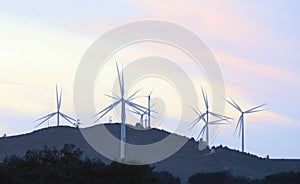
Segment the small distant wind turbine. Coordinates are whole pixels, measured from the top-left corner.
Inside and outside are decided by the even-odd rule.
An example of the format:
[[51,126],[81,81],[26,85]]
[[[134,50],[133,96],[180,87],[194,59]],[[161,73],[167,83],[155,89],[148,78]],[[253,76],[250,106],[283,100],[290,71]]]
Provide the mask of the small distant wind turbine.
[[[205,103],[206,111],[206,112],[202,114],[200,111],[198,111],[192,107],[193,111],[198,115],[198,119],[197,117],[192,123],[192,126],[189,128],[191,129],[202,120],[203,120],[205,124],[202,128],[199,135],[198,134],[197,140],[206,133],[206,142],[208,147],[209,145],[209,125],[226,124],[224,123],[218,123],[221,121],[227,121],[232,119],[232,118],[215,113],[209,111],[209,107],[208,98],[206,92],[205,92],[202,87],[202,95]],[[209,122],[209,115],[211,115],[219,119]]]
[[147,113],[148,117],[148,127],[146,128],[151,128],[151,120],[150,122],[151,118],[151,95],[152,91],[148,96],[148,115]]
[[148,117],[147,121],[147,125],[146,126],[145,124],[146,128],[151,128],[151,114],[152,110],[150,109],[154,106],[152,105],[151,104],[151,95],[154,89],[154,86],[150,93],[146,96],[143,97],[147,97],[148,102],[148,106],[147,117]]
[[[140,124],[143,128],[147,128],[147,124],[146,123],[144,127],[144,117],[145,115],[149,115],[149,111],[151,111],[155,113],[158,113],[155,111],[151,110],[151,108],[156,104],[154,104],[150,106],[150,109],[148,108],[144,111],[132,110],[128,110],[131,112],[140,116]],[[152,115],[149,116],[153,117]]]
[[76,120],[61,112],[60,111],[61,105],[62,93],[62,89],[59,96],[58,95],[58,89],[56,84],[56,97],[57,111],[49,114],[43,117],[36,120],[37,121],[42,121],[36,126],[34,127],[36,128],[53,117],[56,115],[57,115],[57,126],[61,125],[60,124],[60,116],[64,119],[71,124],[75,126],[77,126],[76,121]]
[[146,114],[142,114],[144,115],[142,116],[147,115],[147,119],[145,119],[145,128],[149,128],[150,130],[151,126],[151,117],[154,117],[150,114],[153,112],[154,113],[158,113],[155,111],[151,110],[152,108],[155,104],[151,105],[151,95],[153,92],[155,88],[156,84],[155,85],[151,91],[148,95],[140,96],[133,98],[134,99],[140,97],[145,97],[147,98],[148,108],[147,106],[147,111],[141,112],[137,112],[139,113],[134,112],[133,113],[140,115],[141,115],[140,113],[144,113]]
[[144,115],[148,114],[147,113],[147,110],[143,112],[138,111],[134,110],[128,110],[131,112],[140,116],[140,122],[139,122],[142,127],[144,128],[143,122],[144,118],[143,119]]
[[105,108],[101,111],[96,114],[95,116],[100,116],[96,119],[94,123],[98,121],[103,117],[109,112],[114,109],[117,105],[121,103],[121,141],[120,158],[123,159],[125,158],[125,152],[126,132],[126,112],[125,108],[126,109],[125,105],[127,105],[135,110],[140,111],[144,111],[148,109],[131,101],[133,100],[135,96],[140,90],[137,91],[130,96],[126,99],[124,96],[125,91],[124,86],[124,80],[123,69],[120,74],[117,62],[116,65],[118,75],[119,85],[121,97],[115,94],[111,95],[105,95],[115,100],[112,104]]
[[257,112],[264,111],[258,108],[265,106],[266,104],[267,103],[263,104],[262,104],[248,110],[244,111],[241,108],[231,97],[230,100],[225,99],[227,103],[228,103],[237,110],[241,113],[241,114],[238,120],[234,133],[236,133],[237,128],[239,127],[239,137],[241,132],[242,132],[242,152],[244,152],[244,114],[248,114]]

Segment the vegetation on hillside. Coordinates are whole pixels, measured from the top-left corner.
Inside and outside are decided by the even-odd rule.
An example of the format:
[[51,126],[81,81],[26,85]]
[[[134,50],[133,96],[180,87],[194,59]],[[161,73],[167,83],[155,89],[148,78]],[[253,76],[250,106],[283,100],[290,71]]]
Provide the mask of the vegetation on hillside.
[[225,184],[223,183],[230,184],[299,184],[300,182],[300,173],[290,172],[285,172],[272,175],[271,175],[259,180],[252,180],[248,178],[242,177],[237,177],[233,176],[230,172],[226,171],[222,171],[224,172],[204,173],[199,173],[194,175],[189,178],[188,183],[191,184]]
[[81,151],[72,145],[65,145],[62,149],[58,150],[54,148],[50,149],[46,147],[42,150],[39,151],[35,150],[29,150],[22,159],[15,156],[11,156],[5,159],[3,163],[0,164],[0,184],[12,183],[15,184],[37,183],[50,184],[68,183],[77,184],[88,183],[92,184],[94,183],[127,184],[139,184],[158,183],[162,184],[173,183],[180,183],[180,180],[167,172],[158,172],[154,171],[154,167],[147,165],[137,166],[139,165],[127,165],[114,162],[108,165],[105,164],[99,160],[91,160],[87,158],[83,159]]
[[[152,183],[165,184],[176,184],[180,183],[180,179],[175,177],[167,171],[156,172],[153,167],[149,165],[127,165],[114,162],[106,164],[99,160],[92,160],[88,158],[82,158],[82,151],[78,149],[73,145],[66,145],[61,149],[43,147],[45,148],[42,150],[29,150],[22,158],[14,156],[7,157],[0,165],[0,184],[18,184],[37,183],[50,184],[80,183],[126,184],[148,184]],[[190,177],[188,181],[189,184],[271,184],[295,184],[300,183],[300,173],[291,172],[287,172],[271,175],[259,180],[253,180],[243,177],[236,177],[226,170],[222,172],[208,173],[199,173]]]

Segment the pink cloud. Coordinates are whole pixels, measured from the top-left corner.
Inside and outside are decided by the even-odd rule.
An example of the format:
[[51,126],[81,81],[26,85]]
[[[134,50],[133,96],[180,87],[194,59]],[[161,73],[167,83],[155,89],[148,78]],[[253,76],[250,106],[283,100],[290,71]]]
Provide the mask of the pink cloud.
[[238,73],[252,75],[256,77],[254,78],[262,77],[274,80],[291,81],[293,81],[299,79],[299,75],[290,71],[273,66],[262,63],[260,63],[256,61],[250,60],[219,52],[214,54],[216,56],[219,63],[224,66],[230,68],[230,71],[234,71]]
[[220,43],[230,43],[243,44],[243,47],[247,46],[251,46],[251,47],[259,45],[263,42],[267,41],[272,30],[268,29],[264,26],[264,22],[272,13],[270,6],[267,10],[263,5],[257,6],[252,3],[226,1],[226,3],[222,3],[219,1],[196,1],[196,0],[187,2],[183,1],[174,3],[175,2],[170,0],[162,1],[141,1],[132,0],[129,1],[139,6],[144,11],[148,13],[150,18],[155,18],[161,20],[165,20],[180,24],[196,32],[205,39],[209,39],[214,40]]

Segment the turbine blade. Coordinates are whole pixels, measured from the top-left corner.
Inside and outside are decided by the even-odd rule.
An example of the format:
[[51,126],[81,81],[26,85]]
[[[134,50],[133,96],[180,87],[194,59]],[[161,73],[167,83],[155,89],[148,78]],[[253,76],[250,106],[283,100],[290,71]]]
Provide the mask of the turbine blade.
[[[150,110],[150,112],[157,114],[158,114],[158,112],[154,110]],[[147,111],[148,111],[148,110],[147,109]]]
[[158,81],[154,84],[154,85],[150,92],[148,96],[151,96],[153,92],[157,85]]
[[231,100],[236,106],[241,112],[243,110],[241,108],[233,98],[229,97]]
[[49,116],[55,115],[56,113],[57,112],[52,112],[54,113],[51,113],[36,120],[34,121],[36,122],[48,117]]
[[113,94],[112,97],[114,95],[116,98],[121,99],[121,97],[117,95],[117,94],[112,91],[110,92]]
[[73,121],[77,122],[77,120],[61,112],[60,113],[60,114]]
[[142,111],[142,112],[146,110],[147,112],[148,109],[147,108],[133,102],[127,101],[127,100],[124,102],[133,108],[135,108],[137,110]]
[[[138,96],[133,97],[129,100],[131,101],[132,101],[138,98],[145,97],[147,96],[142,96],[140,95]],[[126,99],[128,100],[130,99]]]
[[201,111],[197,111],[195,108],[191,107],[191,108],[198,116],[202,116],[203,114],[202,115]]
[[203,136],[206,130],[206,126],[208,125],[204,125],[201,130],[197,138],[198,141],[200,137]]
[[132,100],[132,98],[142,89],[139,89],[135,92],[129,97],[128,98],[127,100]]
[[149,116],[156,119],[156,117],[152,115]]
[[124,98],[124,93],[125,89],[123,88],[125,88],[124,77],[124,73],[123,64],[122,67],[122,72],[121,70],[122,78],[122,93]]
[[192,107],[191,107],[194,112],[206,123],[207,122],[205,118],[203,117],[207,114],[206,113],[202,114],[200,110],[198,111]]
[[240,125],[240,121],[241,121],[243,115],[241,115],[238,120],[237,124],[235,128],[234,134],[236,134],[237,129]]
[[56,98],[57,110],[59,110],[59,103],[58,92],[58,88],[56,83]]
[[210,123],[208,124],[215,125],[227,125],[229,123],[219,123],[213,122],[215,123]]
[[201,87],[203,99],[204,99],[206,109],[207,111],[209,107],[208,104],[208,100],[207,95],[203,88]]
[[209,124],[215,125],[216,124],[229,124],[227,123],[218,123],[224,121],[223,119],[218,119],[220,120],[217,120],[209,122]]
[[101,111],[99,112],[95,115],[94,116],[94,117],[99,115],[104,112],[108,109],[110,109],[112,107],[113,108],[121,102],[121,100],[117,101],[107,107]]
[[59,101],[58,108],[59,111],[61,107],[61,105],[62,93],[62,89],[61,88]]
[[104,112],[103,113],[99,118],[98,118],[93,122],[95,123],[101,119],[103,117],[115,107],[111,106]]
[[116,100],[121,100],[111,95],[105,94],[104,95],[108,97]]
[[254,110],[250,112],[244,112],[248,114],[259,112],[266,111],[262,109],[263,110]]
[[142,115],[143,114],[135,110],[133,110],[128,109],[126,110],[130,112],[138,115]]
[[[226,102],[239,111],[242,112],[241,108],[235,103],[230,101],[225,98],[224,98]],[[231,100],[233,99],[231,98],[230,98]]]
[[244,112],[247,113],[251,113],[255,110],[261,107],[266,105],[266,103],[259,105]]
[[[70,120],[68,119],[71,117],[69,117],[66,115],[62,113],[59,114],[67,121],[71,124],[75,126],[78,126]],[[73,118],[70,119],[74,120],[73,119]],[[75,119],[75,121],[76,121],[76,120]]]
[[123,88],[122,82],[119,70],[118,64],[116,63],[117,72],[118,74],[119,86],[121,94],[121,97],[124,97]]
[[207,112],[210,114],[213,116],[214,116],[222,120],[226,121],[233,120],[232,118],[226,116],[211,112]]
[[197,118],[192,122],[190,127],[189,130],[190,130],[195,127],[195,125],[199,122],[201,118],[199,117]]
[[36,126],[34,127],[36,128],[51,118],[56,114],[58,113],[56,113],[48,117],[41,122]]

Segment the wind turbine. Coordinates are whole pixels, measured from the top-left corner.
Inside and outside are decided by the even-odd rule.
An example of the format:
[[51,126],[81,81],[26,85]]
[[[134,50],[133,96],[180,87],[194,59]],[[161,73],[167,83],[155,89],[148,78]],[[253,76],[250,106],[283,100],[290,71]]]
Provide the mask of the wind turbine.
[[131,112],[140,116],[140,125],[144,128],[143,120],[144,118],[143,119],[144,115],[148,114],[147,113],[147,110],[142,112],[134,110],[128,110]]
[[151,120],[150,122],[151,118],[151,95],[152,91],[148,96],[148,115],[147,113],[148,117],[148,127],[150,130],[151,126],[151,122],[150,124]]
[[149,125],[145,125],[147,129],[148,127],[150,130],[151,126],[151,110],[152,112],[151,108],[153,107],[153,105],[151,106],[151,95],[154,89],[154,87],[149,94],[149,95],[143,97],[147,97],[148,103],[148,108],[147,115],[148,119],[147,124]]
[[265,106],[266,104],[267,103],[259,105],[253,108],[249,109],[245,111],[243,111],[239,105],[231,98],[230,99],[230,100],[225,99],[227,103],[228,103],[237,110],[241,113],[241,114],[238,120],[234,133],[236,133],[237,128],[239,127],[239,137],[241,132],[242,132],[242,152],[244,152],[244,116],[245,114],[249,114],[257,112],[264,111],[258,108]]
[[[204,122],[204,126],[202,127],[200,132],[196,139],[197,140],[199,140],[201,136],[202,138],[205,132],[206,134],[208,130],[208,126],[211,125],[222,125],[227,123],[219,123],[222,121],[228,121],[228,119],[232,119],[228,117],[219,119],[209,122],[205,118],[205,114],[202,114],[201,111],[198,110],[198,111],[192,107],[192,109],[198,116],[192,123],[191,127],[188,129],[192,129],[195,126],[202,120]],[[207,140],[208,141],[207,137],[206,138],[206,142]],[[208,146],[208,142],[207,141],[207,146]],[[205,135],[207,136],[208,134]]]
[[[140,124],[143,128],[147,128],[147,127],[146,123],[144,127],[144,124],[143,119],[145,118],[142,118],[146,115],[149,115],[149,111],[151,111],[155,113],[156,113],[158,112],[154,111],[150,109],[156,104],[154,104],[149,107],[151,108],[147,108],[147,109],[143,111],[133,110],[128,110],[131,112],[140,116]],[[149,116],[153,117],[152,115]]]
[[125,93],[124,84],[124,79],[123,70],[122,70],[120,75],[118,64],[116,62],[116,65],[118,76],[120,92],[121,96],[119,96],[113,93],[113,95],[105,95],[116,101],[112,103],[112,104],[108,106],[101,111],[96,114],[95,116],[100,116],[95,120],[94,124],[98,121],[103,117],[109,112],[114,109],[117,105],[121,103],[121,140],[120,147],[121,145],[120,154],[120,158],[123,159],[125,158],[125,152],[126,132],[126,105],[127,105],[135,110],[142,111],[144,111],[148,109],[131,101],[133,100],[135,96],[140,90],[137,91],[127,98],[124,97]]
[[36,126],[34,127],[36,128],[53,117],[56,115],[57,115],[57,126],[61,125],[60,124],[60,116],[71,124],[75,126],[76,126],[76,120],[61,112],[60,113],[61,104],[62,94],[62,90],[61,88],[60,95],[58,95],[58,89],[56,84],[56,97],[57,111],[49,114],[43,117],[36,120],[37,121],[42,121]]
[[[209,145],[209,125],[225,124],[223,123],[218,123],[221,121],[227,121],[232,118],[215,113],[209,111],[209,107],[208,98],[206,92],[205,92],[202,87],[202,94],[204,101],[206,109],[205,113],[202,114],[199,109],[199,111],[198,111],[192,107],[193,111],[198,115],[198,118],[197,118],[192,122],[192,126],[189,128],[191,129],[202,120],[203,120],[205,124],[202,128],[197,138],[198,140],[205,132],[206,134],[206,142],[208,147]],[[209,115],[211,115],[219,119],[209,122]]]

